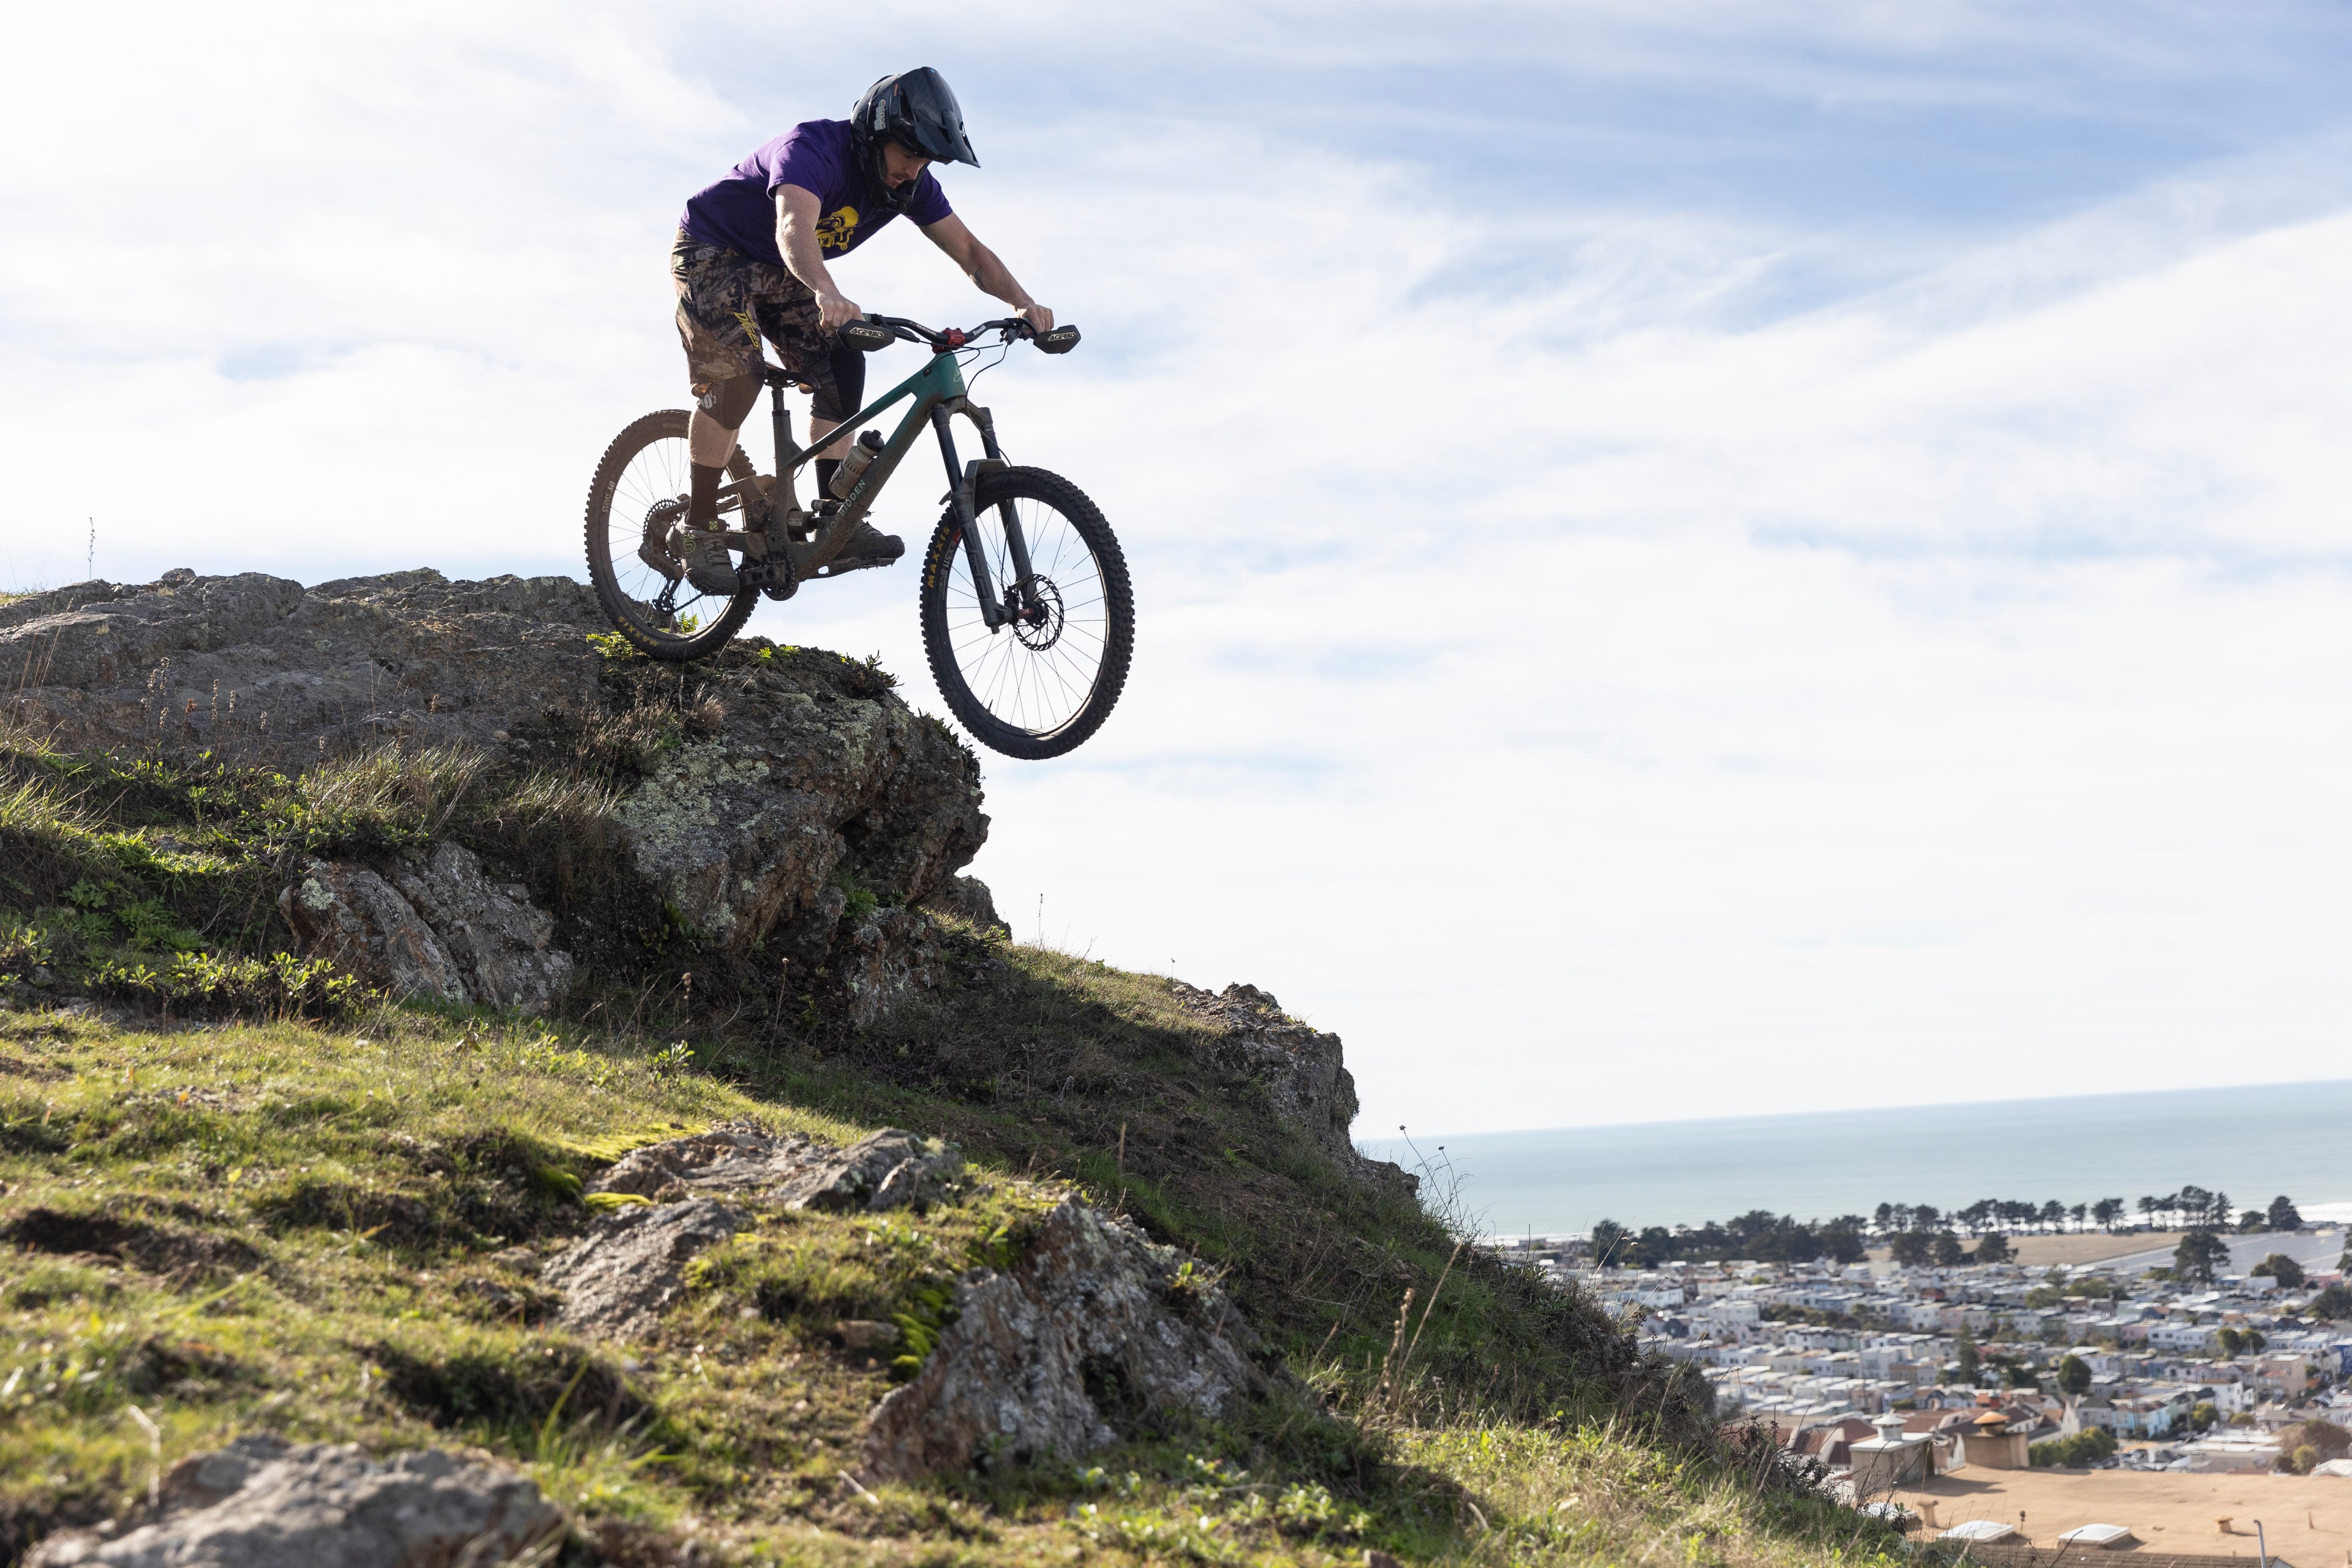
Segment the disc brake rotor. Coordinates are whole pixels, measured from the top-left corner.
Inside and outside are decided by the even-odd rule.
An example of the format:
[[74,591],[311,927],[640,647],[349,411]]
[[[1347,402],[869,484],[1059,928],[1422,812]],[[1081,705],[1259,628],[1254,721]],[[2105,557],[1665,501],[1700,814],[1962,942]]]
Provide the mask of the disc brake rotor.
[[1018,606],[1012,606],[1011,627],[1016,638],[1032,651],[1044,651],[1057,644],[1065,624],[1064,605],[1057,588],[1046,576],[1033,575]]

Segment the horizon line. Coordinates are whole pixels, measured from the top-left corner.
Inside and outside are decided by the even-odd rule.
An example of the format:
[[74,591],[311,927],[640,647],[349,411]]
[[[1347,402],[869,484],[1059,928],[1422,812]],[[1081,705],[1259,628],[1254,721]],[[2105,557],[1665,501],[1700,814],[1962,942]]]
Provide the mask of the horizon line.
[[[1864,1115],[1880,1111],[1941,1109],[1960,1110],[2025,1105],[2047,1106],[2079,1100],[2148,1098],[2352,1085],[2352,1077],[2121,1090],[1975,1100],[1900,1101],[1878,1105],[1748,1113],[1739,1115],[1568,1124],[1421,1134],[1420,1138],[1487,1138],[1645,1127],[1697,1126],[1790,1120],[1798,1118]],[[1383,1135],[1357,1140],[1362,1142],[1402,1142],[1415,1137],[1401,1128],[1394,1139]]]

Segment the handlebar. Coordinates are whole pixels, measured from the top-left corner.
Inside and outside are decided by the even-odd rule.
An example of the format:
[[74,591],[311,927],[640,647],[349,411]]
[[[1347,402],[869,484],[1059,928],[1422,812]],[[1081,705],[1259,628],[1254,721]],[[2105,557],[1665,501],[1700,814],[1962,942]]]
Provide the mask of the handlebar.
[[857,341],[870,336],[865,333],[851,335],[854,328],[863,325],[887,330],[893,340],[921,342],[940,353],[971,345],[974,340],[992,330],[1000,333],[1000,342],[1034,341],[1043,353],[1066,353],[1081,341],[1077,328],[1063,324],[1041,334],[1023,318],[1012,317],[986,321],[970,329],[933,329],[908,319],[888,317],[868,312],[857,322],[846,323],[842,331],[845,341],[864,352],[873,352],[888,344],[874,333],[872,342]]

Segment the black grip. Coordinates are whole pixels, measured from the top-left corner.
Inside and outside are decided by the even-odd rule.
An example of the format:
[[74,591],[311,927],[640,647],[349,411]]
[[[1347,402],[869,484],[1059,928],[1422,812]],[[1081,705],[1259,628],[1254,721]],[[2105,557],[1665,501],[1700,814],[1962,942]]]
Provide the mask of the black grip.
[[888,347],[898,341],[895,330],[858,320],[845,323],[838,331],[837,335],[842,343],[862,353],[873,353]]
[[1073,325],[1060,325],[1035,337],[1036,346],[1045,353],[1057,354],[1067,353],[1080,342],[1080,331]]

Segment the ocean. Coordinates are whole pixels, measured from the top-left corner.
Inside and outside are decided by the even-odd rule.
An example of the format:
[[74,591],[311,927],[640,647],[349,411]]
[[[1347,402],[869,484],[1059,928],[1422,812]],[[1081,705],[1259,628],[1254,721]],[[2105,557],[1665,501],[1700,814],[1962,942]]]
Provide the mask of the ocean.
[[2188,1183],[2229,1194],[2233,1208],[2260,1207],[2284,1193],[2311,1218],[2352,1219],[2352,1080],[1515,1131],[1361,1140],[1364,1152],[1423,1173],[1423,1191],[1486,1235],[1584,1234],[1603,1216],[1632,1226],[1696,1225],[1761,1208],[1807,1220],[1872,1212],[1879,1203],[1931,1204],[1948,1212],[1982,1197],[2088,1204],[2105,1196],[2167,1195]]

